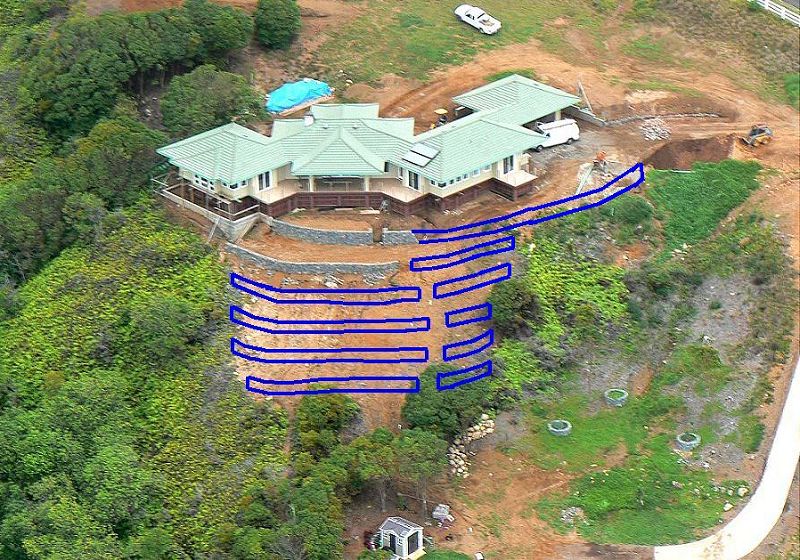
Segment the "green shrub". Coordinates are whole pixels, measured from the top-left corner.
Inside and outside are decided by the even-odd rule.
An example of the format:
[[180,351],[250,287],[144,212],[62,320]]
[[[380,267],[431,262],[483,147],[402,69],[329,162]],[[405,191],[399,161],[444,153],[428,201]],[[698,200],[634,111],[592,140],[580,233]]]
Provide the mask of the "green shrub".
[[265,47],[271,49],[284,49],[288,47],[297,35],[301,27],[300,10],[296,0],[259,0],[254,17],[255,21],[256,39]]
[[728,213],[746,200],[751,193],[759,187],[756,177],[762,166],[754,161],[725,160],[718,163],[694,163],[691,173],[673,173],[666,171],[652,171],[648,176],[647,196],[652,202],[662,222],[665,241],[665,249],[669,251],[681,247],[683,243],[694,244],[710,236]]
[[796,108],[800,108],[800,73],[796,72],[784,75],[784,88],[790,104]]
[[690,345],[675,351],[668,362],[655,378],[653,382],[656,387],[675,384],[687,377],[693,381],[696,391],[702,395],[714,394],[723,388],[732,378],[733,372],[732,368],[723,364],[716,349],[710,346]]
[[320,395],[305,396],[301,400],[296,412],[295,421],[296,434],[299,442],[299,450],[309,452],[317,459],[327,456],[335,447],[341,443],[340,432],[360,413],[360,407],[352,398],[341,394],[324,394]]
[[655,19],[657,12],[657,0],[634,0],[631,9],[628,13],[628,16],[635,20],[646,21]]
[[570,336],[576,339],[600,336],[604,327],[614,323],[624,323],[627,317],[627,301],[628,291],[622,281],[624,270],[619,267],[600,264],[570,252],[546,237],[537,237],[528,257],[527,272],[519,279],[526,284],[519,289],[523,293],[533,294],[538,305],[537,318],[525,320],[548,349],[555,349],[563,336]]
[[555,379],[555,372],[543,370],[539,361],[523,341],[506,338],[495,350],[494,355],[498,372],[492,379],[492,385],[499,391],[512,391],[517,394],[524,390],[530,390],[534,389],[541,390],[549,386]]
[[512,278],[495,286],[492,290],[488,300],[492,306],[492,319],[495,330],[501,336],[517,336],[530,330],[530,324],[539,320],[539,306],[537,298],[524,276]]
[[421,387],[419,392],[408,395],[402,409],[402,416],[411,428],[419,428],[430,431],[446,439],[450,439],[473,423],[476,419],[490,404],[490,393],[487,389],[488,380],[481,380],[463,385],[453,390],[439,391],[436,387],[436,373],[454,371],[455,367],[444,364],[432,364],[420,376]]

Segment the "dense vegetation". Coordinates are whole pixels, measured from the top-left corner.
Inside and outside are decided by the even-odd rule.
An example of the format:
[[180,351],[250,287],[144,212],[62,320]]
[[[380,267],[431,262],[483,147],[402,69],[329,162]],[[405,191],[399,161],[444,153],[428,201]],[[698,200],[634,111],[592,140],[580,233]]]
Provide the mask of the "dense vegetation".
[[97,119],[109,113],[121,95],[128,91],[142,94],[146,83],[154,77],[162,82],[170,75],[202,62],[219,59],[232,50],[245,46],[253,30],[253,21],[244,11],[218,5],[206,0],[187,0],[182,7],[154,12],[126,14],[109,13],[96,17],[71,17],[57,27],[55,33],[32,40],[28,46],[33,52],[22,82],[28,97],[24,100],[51,134],[62,138],[88,131]]
[[98,236],[65,251],[19,290],[17,314],[0,326],[0,557],[18,559],[180,557],[188,552],[207,553],[217,549],[248,484],[282,470],[285,421],[283,414],[245,396],[233,374],[218,365],[225,347],[215,343],[224,320],[224,272],[214,256],[196,237],[169,225],[144,207],[107,215]]
[[298,34],[301,25],[300,10],[296,0],[259,0],[254,16],[257,40],[264,46],[270,49],[284,49],[288,47]]
[[[157,161],[154,149],[167,140],[162,133],[154,131],[127,115],[121,114],[98,123],[88,135],[75,143],[73,152],[62,158],[44,158],[37,163],[30,178],[6,185],[0,191],[0,258],[0,278],[15,282],[25,279],[76,239],[97,234],[102,226],[101,219],[106,211],[130,203],[139,196],[148,178],[148,172]],[[4,307],[0,299],[0,310]]]
[[256,120],[263,115],[263,101],[242,76],[219,70],[212,65],[203,65],[184,75],[175,77],[171,82],[168,90],[161,101],[161,108],[164,126],[175,136],[184,137],[199,133],[234,120],[244,125],[248,120]]

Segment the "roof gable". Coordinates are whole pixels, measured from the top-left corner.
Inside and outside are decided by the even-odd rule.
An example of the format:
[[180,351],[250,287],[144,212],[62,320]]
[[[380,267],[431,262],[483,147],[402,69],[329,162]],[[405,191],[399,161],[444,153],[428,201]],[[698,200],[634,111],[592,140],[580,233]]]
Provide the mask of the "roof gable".
[[318,104],[310,107],[311,114],[317,119],[325,119],[329,120],[342,119],[379,118],[379,104],[375,103],[362,103],[360,104]]
[[416,136],[415,141],[440,151],[427,165],[420,167],[402,159],[395,162],[432,180],[444,182],[497,161],[511,154],[522,152],[543,143],[545,136],[522,127],[495,121],[496,111],[485,111],[467,116]]
[[235,123],[229,123],[158,149],[158,153],[170,159],[173,163],[213,181],[218,180],[231,183],[252,177],[265,170],[264,165],[279,166],[284,159],[279,144],[272,139]]
[[496,110],[495,120],[514,125],[521,125],[577,103],[581,98],[534,80],[515,74],[474,89],[452,99],[456,102],[475,111]]
[[291,172],[298,175],[354,175],[382,173],[385,160],[379,157],[368,149],[352,134],[344,128],[336,128],[319,141],[315,148],[293,162]]

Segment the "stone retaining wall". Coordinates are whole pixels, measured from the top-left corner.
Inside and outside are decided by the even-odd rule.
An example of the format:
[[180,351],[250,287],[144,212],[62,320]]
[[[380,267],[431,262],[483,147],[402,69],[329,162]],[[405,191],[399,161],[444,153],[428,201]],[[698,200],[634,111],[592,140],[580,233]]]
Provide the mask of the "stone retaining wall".
[[342,245],[369,245],[373,243],[373,233],[370,229],[361,231],[318,229],[306,227],[272,218],[268,218],[268,222],[273,232],[279,235],[298,240],[321,244]]
[[382,235],[381,240],[383,244],[390,245],[411,244],[415,244],[418,242],[416,236],[410,231],[395,231],[384,228],[382,231]]
[[257,253],[231,243],[226,243],[226,250],[239,257],[246,259],[255,264],[268,270],[291,274],[305,274],[324,275],[347,274],[377,275],[386,276],[395,273],[399,267],[398,261],[379,263],[351,263],[297,262],[283,261]]

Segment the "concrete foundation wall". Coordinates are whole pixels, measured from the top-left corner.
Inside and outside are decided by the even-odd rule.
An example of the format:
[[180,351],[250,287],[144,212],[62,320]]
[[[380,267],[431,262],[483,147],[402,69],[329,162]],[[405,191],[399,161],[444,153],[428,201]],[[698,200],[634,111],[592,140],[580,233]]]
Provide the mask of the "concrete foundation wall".
[[283,261],[257,253],[231,243],[226,243],[226,250],[233,254],[268,270],[290,274],[312,274],[317,275],[340,274],[361,274],[386,276],[395,273],[398,269],[400,264],[396,261],[381,263],[316,263]]
[[395,231],[384,228],[382,231],[382,236],[381,240],[383,244],[389,245],[412,244],[417,244],[417,239],[411,231]]
[[337,230],[326,230],[310,228],[272,218],[268,218],[267,223],[269,223],[273,232],[286,237],[319,244],[344,245],[369,245],[373,243],[373,232],[370,230],[359,231]]

